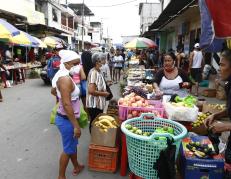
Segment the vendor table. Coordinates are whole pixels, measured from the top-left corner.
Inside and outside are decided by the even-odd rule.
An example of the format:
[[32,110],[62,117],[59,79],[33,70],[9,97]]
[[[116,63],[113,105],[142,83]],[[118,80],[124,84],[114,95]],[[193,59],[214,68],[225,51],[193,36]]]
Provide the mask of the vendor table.
[[[41,66],[42,65],[37,63],[35,64],[24,64],[17,62],[16,62],[12,65],[4,65],[5,69],[10,71],[13,75],[13,80],[16,85],[18,84],[18,80],[20,81],[21,79],[24,83],[25,81],[25,71],[28,69],[40,68]],[[6,77],[3,77],[2,75],[2,79],[5,85],[6,85]],[[17,73],[19,73],[20,79],[17,79]],[[4,71],[3,68],[2,70]]]

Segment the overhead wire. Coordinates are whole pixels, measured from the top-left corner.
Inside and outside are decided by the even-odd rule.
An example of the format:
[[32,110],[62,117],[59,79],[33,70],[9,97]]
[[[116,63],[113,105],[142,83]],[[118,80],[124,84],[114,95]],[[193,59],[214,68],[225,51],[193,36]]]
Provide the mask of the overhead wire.
[[94,7],[97,8],[95,7],[99,8],[103,8],[112,7],[119,6],[131,3],[139,0],[132,0],[130,1],[129,1],[121,3],[110,5],[94,6],[88,6],[90,7]]

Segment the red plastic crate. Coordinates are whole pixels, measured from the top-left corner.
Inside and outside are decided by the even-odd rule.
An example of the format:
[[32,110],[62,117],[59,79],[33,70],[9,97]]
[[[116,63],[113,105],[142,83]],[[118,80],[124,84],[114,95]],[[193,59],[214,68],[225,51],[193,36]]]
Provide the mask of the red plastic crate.
[[117,168],[118,160],[118,156],[119,148],[117,147],[113,148],[109,147],[98,146],[96,145],[90,144],[89,149],[89,154],[88,165],[89,169],[94,171],[109,172],[116,172]]

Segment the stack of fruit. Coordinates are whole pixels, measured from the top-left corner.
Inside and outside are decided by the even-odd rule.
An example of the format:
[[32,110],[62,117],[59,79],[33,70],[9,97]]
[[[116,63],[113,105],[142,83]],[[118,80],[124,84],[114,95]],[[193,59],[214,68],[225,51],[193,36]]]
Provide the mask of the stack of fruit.
[[[151,136],[153,134],[150,132],[144,132],[140,129],[129,124],[128,124],[124,127],[128,130],[133,133],[137,135],[147,136]],[[165,126],[163,127],[159,127],[156,129],[155,129],[154,133],[162,134],[164,133],[168,133],[174,135],[174,129],[171,127]],[[161,139],[167,139],[164,137],[159,137],[155,138],[156,140]]]
[[200,113],[198,116],[196,121],[192,123],[192,126],[193,128],[201,126],[204,122],[204,120],[210,116],[212,114],[209,112],[205,113]]
[[202,144],[199,142],[190,141],[190,143],[186,145],[186,148],[190,151],[196,156],[199,158],[207,158],[212,156],[216,154],[211,146],[210,148],[208,144]]
[[153,133],[148,132],[144,132],[140,129],[129,124],[128,123],[125,127],[126,129],[135,134],[145,136],[149,136]]
[[118,128],[119,126],[118,121],[117,123],[116,119],[111,116],[104,114],[106,115],[100,115],[102,116],[98,117],[98,120],[93,124],[97,127],[99,127],[101,132],[108,132],[108,129],[113,128]]
[[144,110],[146,111],[140,110],[130,110],[129,109],[127,118],[129,119],[137,117],[141,117],[139,116],[143,113],[152,113],[157,117],[161,117],[160,113],[156,110],[149,110],[151,111]]
[[148,101],[138,95],[134,94],[136,93],[132,93],[128,95],[123,98],[120,98],[118,102],[119,104],[120,105],[130,107],[153,107],[153,105],[149,105]]

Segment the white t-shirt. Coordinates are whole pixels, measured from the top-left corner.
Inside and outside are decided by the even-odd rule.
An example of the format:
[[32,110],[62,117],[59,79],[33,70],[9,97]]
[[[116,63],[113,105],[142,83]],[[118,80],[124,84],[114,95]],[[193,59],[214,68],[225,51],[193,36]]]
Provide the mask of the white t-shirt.
[[103,76],[106,82],[107,81],[113,81],[111,79],[110,70],[108,64],[106,64],[102,65],[102,67],[100,69],[101,73]]
[[194,53],[193,57],[192,68],[201,68],[202,65],[203,55],[201,51],[198,51],[194,50],[194,52],[192,53]]
[[124,58],[120,55],[118,56],[114,56],[113,60],[114,64],[114,67],[117,67],[122,68],[123,64],[122,65],[123,59]]
[[12,59],[12,54],[8,49],[5,53],[6,61],[11,61]]

